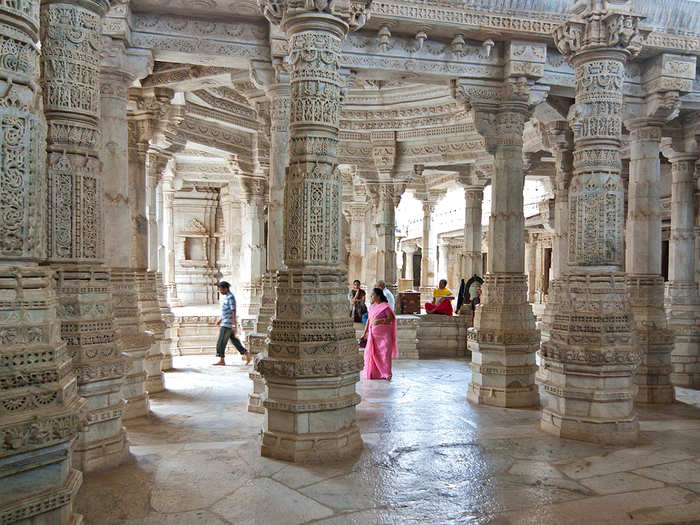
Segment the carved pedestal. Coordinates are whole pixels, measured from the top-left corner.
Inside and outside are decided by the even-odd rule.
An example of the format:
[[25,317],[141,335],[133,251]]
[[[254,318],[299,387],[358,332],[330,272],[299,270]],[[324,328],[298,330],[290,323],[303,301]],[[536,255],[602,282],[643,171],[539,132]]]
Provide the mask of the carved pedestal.
[[119,335],[120,348],[127,358],[128,362],[128,368],[121,387],[121,393],[126,403],[124,419],[139,417],[147,415],[149,409],[148,404],[148,393],[145,386],[147,376],[144,367],[146,355],[154,341],[152,335],[142,330],[139,317],[139,280],[143,279],[143,273],[129,269],[125,270],[115,270],[112,273],[115,327]]
[[154,271],[137,271],[139,319],[144,332],[152,336],[153,340],[144,361],[144,369],[146,373],[145,389],[151,394],[164,391],[163,374],[162,375],[164,355],[169,352],[169,339],[166,335],[166,325],[161,316],[161,310],[158,298],[156,275]]
[[536,369],[535,354],[539,340],[531,308],[526,297],[527,284],[525,274],[486,274],[482,288],[481,305],[477,308],[474,323],[476,329],[468,332],[468,348],[472,353],[472,380],[468,386],[467,400],[477,403],[511,408],[537,406],[538,402],[538,391],[534,379]]
[[635,346],[634,328],[625,275],[621,272],[572,272],[564,273],[553,283],[550,298],[552,308],[556,313],[549,341],[542,344],[540,354],[543,364],[543,385],[546,393],[541,421],[542,429],[561,437],[605,444],[628,444],[636,441],[639,427],[633,404],[636,392],[634,375],[639,363],[639,354]]
[[71,448],[84,422],[86,401],[79,397],[76,378],[72,366],[70,353],[59,335],[61,324],[56,315],[56,301],[53,272],[48,268],[2,266],[0,270],[0,342],[2,357],[0,364],[0,518],[1,523],[45,523],[64,525],[82,522],[82,517],[73,514],[72,504],[82,481],[82,472],[72,469]]

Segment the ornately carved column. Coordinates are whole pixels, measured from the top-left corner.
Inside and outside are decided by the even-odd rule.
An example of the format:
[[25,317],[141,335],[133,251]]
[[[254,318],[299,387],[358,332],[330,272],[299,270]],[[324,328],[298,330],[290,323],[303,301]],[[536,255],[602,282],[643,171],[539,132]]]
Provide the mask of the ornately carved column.
[[285,221],[284,260],[286,268],[278,273],[276,316],[272,324],[268,358],[264,358],[255,365],[265,378],[267,388],[266,411],[261,453],[266,456],[295,461],[313,461],[339,459],[355,453],[363,445],[355,418],[355,406],[361,400],[354,390],[362,364],[348,312],[346,273],[340,269],[341,239],[342,182],[337,164],[340,100],[343,83],[338,70],[341,43],[351,25],[363,25],[365,2],[315,2],[315,8],[298,7],[298,2],[262,2],[266,16],[274,23],[281,22],[289,41],[291,96],[290,131],[290,165],[287,170],[284,198]]
[[3,2],[0,6],[0,32],[4,58],[0,63],[0,163],[0,233],[0,377],[0,392],[3,402],[0,408],[0,523],[46,523],[65,525],[82,521],[72,510],[73,501],[82,481],[82,472],[71,468],[72,446],[84,424],[85,401],[78,396],[76,378],[65,341],[61,340],[53,269],[37,265],[46,257],[46,130],[39,91],[39,0],[26,0],[22,2]]
[[[483,186],[464,185],[465,206],[464,246],[462,256],[462,278],[468,279],[475,275],[481,276],[482,272],[482,256],[481,249]],[[452,286],[456,286],[455,282]]]
[[146,56],[131,56],[122,40],[103,37],[104,44],[100,79],[101,113],[101,158],[103,166],[105,221],[109,226],[105,232],[105,263],[111,267],[112,292],[114,313],[114,325],[119,335],[120,348],[129,358],[129,369],[122,384],[121,393],[127,404],[122,419],[144,416],[148,411],[148,399],[145,384],[144,358],[153,341],[153,337],[145,331],[140,321],[138,295],[143,274],[138,272],[138,250],[145,246],[145,220],[138,203],[143,201],[143,184],[131,176],[128,159],[129,147],[127,116],[128,88],[135,78],[145,76],[152,66],[150,54]]
[[[251,354],[266,354],[270,323],[275,313],[277,271],[283,267],[283,195],[285,171],[289,163],[289,126],[290,94],[289,77],[281,58],[274,58],[272,64],[259,64],[254,62],[251,68],[251,79],[265,90],[270,102],[270,162],[268,184],[266,264],[265,272],[262,278],[262,294],[253,333],[247,335],[247,347]],[[264,382],[259,372],[252,370],[249,375],[253,383],[253,391],[249,394],[248,411],[264,413],[263,401],[265,393]]]
[[569,188],[569,268],[553,283],[549,299],[557,317],[548,340],[541,347],[546,403],[542,411],[542,429],[558,436],[608,444],[630,443],[637,439],[639,426],[633,404],[636,389],[634,377],[640,358],[635,339],[634,321],[628,294],[626,275],[621,271],[624,254],[624,191],[621,177],[620,144],[622,116],[622,89],[627,58],[640,50],[639,17],[620,11],[608,11],[596,1],[577,4],[575,14],[555,31],[555,40],[560,50],[575,69],[576,98],[567,118],[574,133],[574,175]]
[[625,123],[631,134],[630,147],[630,174],[628,188],[628,212],[626,230],[626,271],[628,275],[628,288],[636,326],[637,340],[641,361],[635,377],[638,389],[635,401],[646,403],[672,403],[675,397],[674,389],[670,381],[671,363],[671,353],[673,349],[673,334],[668,330],[666,316],[663,305],[664,297],[664,283],[661,270],[660,159],[661,122],[648,119],[639,119]]
[[676,385],[696,389],[700,388],[700,331],[698,327],[700,300],[695,275],[694,247],[695,237],[694,228],[695,208],[694,197],[697,154],[685,155],[664,150],[672,165],[671,228],[669,267],[669,281],[666,286],[666,309],[669,327],[675,335],[674,347],[671,357],[671,381]]
[[[376,193],[376,217],[375,221],[377,238],[377,278],[385,281],[389,289],[395,294],[397,282],[395,226],[395,186],[390,183],[383,183],[378,185]],[[374,283],[366,283],[368,288],[374,287]]]
[[41,3],[41,38],[44,108],[48,125],[48,262],[56,267],[61,336],[67,342],[78,377],[79,393],[89,401],[88,424],[75,445],[73,462],[84,470],[119,464],[127,449],[121,419],[124,406],[120,391],[128,364],[121,353],[115,328],[109,268],[104,267],[103,178],[99,155],[100,117],[100,63],[102,18],[109,6],[108,0],[48,0]]
[[255,332],[258,313],[260,308],[262,291],[262,279],[265,272],[265,241],[264,237],[265,217],[264,212],[266,187],[264,179],[241,176],[240,181],[242,189],[241,202],[243,210],[241,260],[242,296],[236,298],[238,306],[238,318],[246,335]]
[[536,368],[535,354],[538,337],[531,308],[527,299],[527,281],[524,271],[524,223],[523,200],[524,173],[522,154],[522,134],[525,121],[529,118],[529,104],[530,88],[525,78],[514,78],[503,84],[503,102],[483,106],[474,101],[473,109],[477,128],[484,137],[488,150],[493,153],[495,170],[492,179],[492,201],[488,235],[489,248],[487,273],[482,288],[481,305],[476,312],[474,322],[475,331],[469,333],[469,347],[472,351],[472,380],[469,385],[467,397],[471,402],[506,407],[523,407],[536,406],[539,401],[534,376]]
[[436,246],[436,237],[431,231],[432,215],[435,209],[436,203],[440,196],[439,194],[425,195],[422,203],[423,209],[421,256],[421,277],[420,282],[421,299],[431,300],[432,296],[432,289],[437,286],[434,265]]

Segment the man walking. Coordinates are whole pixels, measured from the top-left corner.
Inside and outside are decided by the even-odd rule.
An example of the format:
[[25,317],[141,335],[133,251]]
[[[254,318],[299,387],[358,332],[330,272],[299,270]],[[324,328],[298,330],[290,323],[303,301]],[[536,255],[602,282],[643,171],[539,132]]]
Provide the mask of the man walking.
[[393,312],[395,308],[395,299],[392,292],[386,288],[386,284],[384,280],[378,280],[375,286],[376,288],[380,288],[383,292]]
[[250,362],[252,358],[249,352],[245,349],[240,341],[236,336],[236,304],[234,295],[230,292],[230,284],[225,281],[220,281],[217,286],[221,297],[221,316],[217,324],[220,328],[217,344],[217,355],[220,360],[212,365],[217,366],[225,366],[225,349],[229,339],[230,339],[245,361],[247,366]]

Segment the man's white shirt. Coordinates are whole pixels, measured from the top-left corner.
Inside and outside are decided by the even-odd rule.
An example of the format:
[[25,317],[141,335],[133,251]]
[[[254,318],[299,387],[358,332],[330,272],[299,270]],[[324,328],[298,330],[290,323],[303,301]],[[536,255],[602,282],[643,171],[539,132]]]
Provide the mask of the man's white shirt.
[[395,299],[391,291],[390,290],[385,288],[383,291],[384,294],[387,299],[389,305],[394,311],[395,307]]

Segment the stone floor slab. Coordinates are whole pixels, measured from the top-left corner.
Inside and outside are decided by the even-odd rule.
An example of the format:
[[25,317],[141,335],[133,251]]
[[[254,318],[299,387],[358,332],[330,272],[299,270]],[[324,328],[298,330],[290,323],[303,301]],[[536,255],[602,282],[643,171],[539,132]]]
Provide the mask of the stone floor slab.
[[592,477],[579,480],[579,483],[602,495],[620,493],[664,487],[663,483],[640,476],[636,474],[625,472]]
[[668,463],[651,467],[639,469],[634,471],[635,473],[671,484],[688,483],[700,483],[700,463],[693,461],[682,461],[674,463]]
[[265,478],[259,478],[251,481],[214,505],[211,510],[229,521],[238,525],[295,525],[332,516],[332,510],[305,496],[273,480]]

